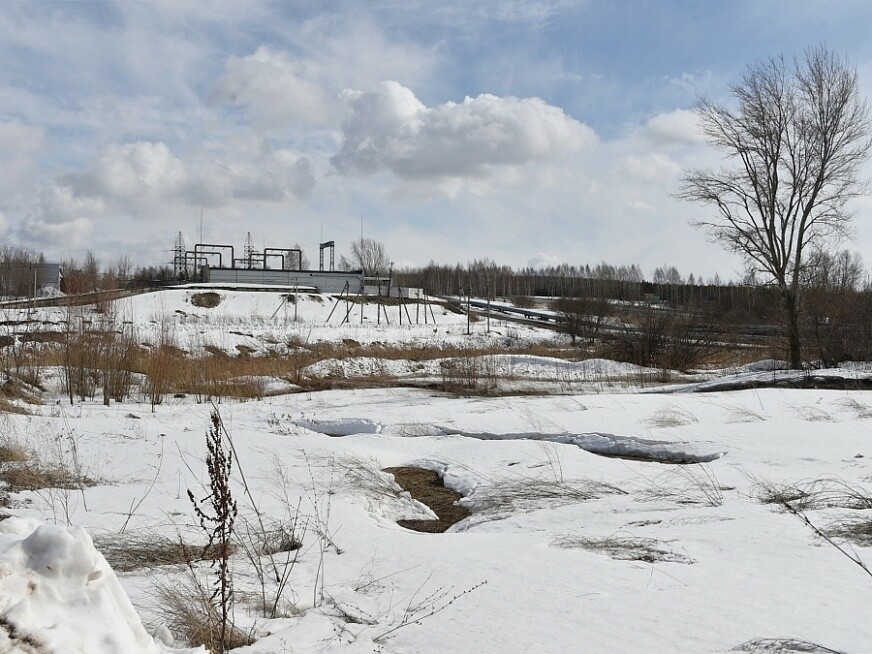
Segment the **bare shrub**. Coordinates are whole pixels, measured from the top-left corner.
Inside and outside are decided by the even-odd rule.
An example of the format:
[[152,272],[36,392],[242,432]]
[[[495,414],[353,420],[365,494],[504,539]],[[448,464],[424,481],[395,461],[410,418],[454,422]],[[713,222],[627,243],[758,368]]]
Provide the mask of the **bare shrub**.
[[152,410],[162,402],[164,394],[169,390],[174,368],[178,370],[179,351],[175,343],[175,335],[174,326],[171,320],[166,314],[162,312],[158,327],[157,338],[150,351],[145,357],[145,372],[147,376],[146,393]]
[[233,599],[233,581],[229,566],[229,559],[233,550],[231,541],[237,512],[236,503],[232,496],[230,484],[230,475],[232,468],[232,457],[225,444],[220,415],[216,408],[211,415],[211,423],[206,435],[207,454],[206,465],[209,476],[210,494],[198,501],[191,490],[187,492],[201,527],[208,539],[206,548],[215,547],[218,555],[212,562],[215,572],[214,589],[209,597],[209,607],[205,614],[207,618],[214,626],[213,631],[218,633],[218,642],[209,648],[215,654],[222,654],[230,648],[235,630],[231,618]]
[[593,344],[606,320],[612,313],[611,305],[606,298],[584,297],[561,297],[555,301],[553,307],[559,316],[565,332],[572,338],[574,344],[577,338],[584,338],[589,344]]
[[719,332],[702,312],[690,310],[679,311],[649,303],[629,318],[620,330],[609,338],[607,353],[613,358],[646,367],[661,367],[684,371],[699,365],[716,350],[716,339]]
[[485,394],[495,391],[498,385],[498,376],[496,370],[496,362],[493,356],[481,354],[471,351],[465,351],[450,359],[446,359],[439,364],[442,378],[442,390],[463,395],[478,394]]

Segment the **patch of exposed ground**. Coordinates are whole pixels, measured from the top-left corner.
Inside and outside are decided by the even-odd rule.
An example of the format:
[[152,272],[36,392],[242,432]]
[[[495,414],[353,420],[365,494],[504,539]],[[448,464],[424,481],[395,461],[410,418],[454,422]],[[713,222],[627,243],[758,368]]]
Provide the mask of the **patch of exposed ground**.
[[398,524],[406,529],[427,533],[442,533],[454,524],[468,517],[470,513],[466,508],[456,504],[462,497],[461,493],[445,487],[441,476],[433,471],[415,467],[394,467],[383,470],[393,475],[397,484],[406,491],[416,500],[426,505],[438,516],[438,520],[399,520]]
[[743,379],[739,380],[729,379],[721,381],[707,382],[694,389],[695,392],[714,392],[770,388],[789,389],[798,389],[858,391],[865,391],[872,390],[872,377],[866,377],[848,378],[836,375],[810,375],[801,377],[782,379]]

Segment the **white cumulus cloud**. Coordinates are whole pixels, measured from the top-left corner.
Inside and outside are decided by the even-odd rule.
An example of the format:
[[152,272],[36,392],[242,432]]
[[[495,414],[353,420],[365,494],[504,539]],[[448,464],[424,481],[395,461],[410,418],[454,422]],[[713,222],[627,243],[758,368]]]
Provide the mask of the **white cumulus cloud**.
[[42,245],[75,246],[84,244],[92,231],[95,219],[105,213],[105,204],[102,199],[78,196],[70,186],[55,186],[45,189],[41,194],[38,209],[32,214],[27,216],[21,224],[19,231],[25,242],[31,242]]
[[0,121],[0,181],[0,207],[10,207],[18,201],[26,199],[36,171],[37,156],[45,146],[45,132],[43,128],[24,124],[16,121]]
[[103,202],[122,214],[144,218],[161,218],[171,213],[174,208],[188,206],[224,207],[239,202],[279,203],[309,197],[315,184],[315,179],[309,159],[286,149],[271,149],[262,142],[250,143],[243,140],[189,153],[184,162],[163,143],[142,142],[112,145],[97,155],[85,170],[67,175],[61,181],[74,198]]
[[702,143],[704,139],[699,131],[696,113],[686,109],[678,109],[671,112],[658,114],[649,119],[645,127],[645,134],[656,143],[663,145],[690,145]]
[[331,160],[339,171],[346,174],[368,174],[387,169],[403,179],[488,176],[494,166],[521,165],[531,161],[547,159],[596,142],[596,136],[590,128],[568,116],[559,108],[548,104],[538,98],[499,97],[487,94],[472,98],[468,97],[461,103],[450,102],[431,108],[424,105],[411,90],[396,82],[386,80],[373,92],[346,90],[341,95],[347,106],[348,116],[342,125],[343,139],[340,150]]
[[540,253],[528,260],[527,265],[535,270],[541,270],[546,268],[559,266],[562,262],[560,258],[546,253]]
[[650,153],[641,155],[630,155],[623,158],[622,163],[623,171],[633,179],[643,182],[666,182],[681,172],[681,166],[665,155],[658,153]]
[[257,120],[268,127],[276,128],[297,125],[322,124],[326,118],[325,95],[320,85],[310,79],[303,64],[293,60],[285,53],[261,46],[253,54],[243,57],[231,56],[226,63],[225,71],[216,84],[215,95],[219,100],[246,107],[247,111]]
[[92,196],[107,196],[117,198],[170,198],[187,184],[187,173],[183,164],[163,142],[154,143],[141,141],[131,144],[113,145],[99,155],[88,173],[75,177],[79,183],[79,189]]

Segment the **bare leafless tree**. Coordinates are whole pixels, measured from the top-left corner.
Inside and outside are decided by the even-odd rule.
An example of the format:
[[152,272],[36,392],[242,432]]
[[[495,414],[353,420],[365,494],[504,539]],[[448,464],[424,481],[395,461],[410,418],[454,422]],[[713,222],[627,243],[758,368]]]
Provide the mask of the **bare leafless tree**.
[[389,261],[385,249],[384,245],[380,242],[370,238],[359,238],[352,243],[351,250],[351,261],[354,266],[363,270],[366,277],[378,277],[384,275],[388,272]]
[[703,134],[733,165],[717,170],[693,170],[684,177],[679,198],[715,206],[718,215],[694,221],[731,251],[741,254],[749,264],[776,285],[781,298],[788,341],[788,357],[791,367],[802,366],[802,342],[799,326],[803,268],[811,248],[824,248],[849,232],[851,216],[846,204],[863,191],[858,169],[870,152],[870,123],[868,102],[861,95],[856,70],[844,59],[824,46],[808,50],[803,58],[789,62],[780,56],[749,66],[740,81],[728,88],[738,105],[733,109],[702,98],[696,108]]

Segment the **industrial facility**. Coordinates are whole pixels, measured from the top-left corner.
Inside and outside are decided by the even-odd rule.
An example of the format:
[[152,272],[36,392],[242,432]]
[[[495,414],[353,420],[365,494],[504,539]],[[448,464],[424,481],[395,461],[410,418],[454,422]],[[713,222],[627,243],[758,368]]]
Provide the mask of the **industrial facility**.
[[335,271],[335,244],[333,240],[319,244],[319,267],[316,271],[303,269],[303,253],[298,247],[265,247],[262,251],[254,249],[249,232],[239,258],[235,247],[227,244],[197,243],[192,250],[187,250],[180,232],[174,248],[173,268],[176,279],[229,286],[278,286],[323,293],[334,293],[363,294],[366,283],[363,271]]

